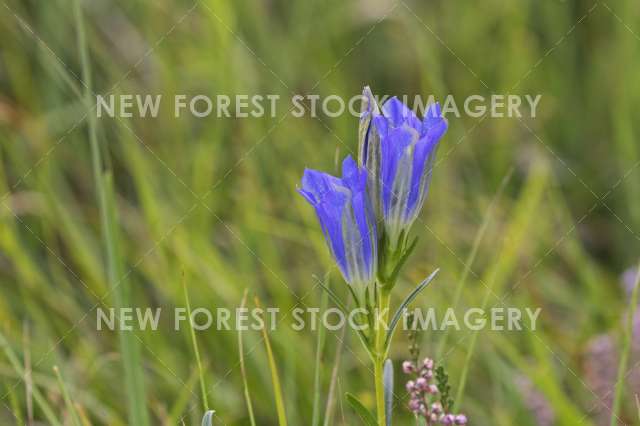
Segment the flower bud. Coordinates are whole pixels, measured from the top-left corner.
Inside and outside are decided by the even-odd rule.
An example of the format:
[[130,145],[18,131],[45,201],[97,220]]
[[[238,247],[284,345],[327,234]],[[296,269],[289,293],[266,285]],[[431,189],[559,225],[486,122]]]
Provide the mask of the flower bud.
[[430,358],[429,359],[428,357],[424,359],[423,364],[425,368],[429,370],[433,369],[434,365],[434,361]]
[[418,390],[424,391],[427,390],[429,386],[427,381],[425,378],[421,377],[420,377],[416,380],[415,385]]
[[416,390],[415,383],[413,380],[409,380],[406,384],[406,389],[408,392],[412,392]]
[[402,365],[403,372],[406,374],[410,374],[416,371],[416,369],[413,363],[409,361],[404,361]]

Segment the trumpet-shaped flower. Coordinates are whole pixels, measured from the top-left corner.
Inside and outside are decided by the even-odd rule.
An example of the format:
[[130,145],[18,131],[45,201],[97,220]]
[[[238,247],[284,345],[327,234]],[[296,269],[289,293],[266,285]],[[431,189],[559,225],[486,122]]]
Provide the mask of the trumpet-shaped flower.
[[367,181],[367,171],[359,167],[349,155],[343,162],[341,179],[315,170],[306,169],[302,179],[302,187],[298,190],[314,208],[331,252],[345,279],[352,287],[361,302],[365,288],[375,280],[377,267],[377,239],[375,217],[366,191]]
[[447,123],[442,114],[438,103],[430,105],[421,121],[412,111],[395,97],[383,104],[380,113],[370,95],[370,91],[366,87],[364,94],[367,107],[362,109],[361,128],[368,125],[367,132],[360,133],[360,162],[370,173],[370,189],[376,193],[371,196],[377,216],[384,221],[385,231],[393,249],[397,248],[401,234],[406,233],[420,212],[427,195],[432,173],[437,145],[447,129]]

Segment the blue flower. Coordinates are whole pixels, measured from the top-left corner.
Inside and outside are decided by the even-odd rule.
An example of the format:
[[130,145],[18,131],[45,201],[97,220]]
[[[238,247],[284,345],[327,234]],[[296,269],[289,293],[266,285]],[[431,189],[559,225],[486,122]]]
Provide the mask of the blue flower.
[[375,280],[377,268],[377,239],[375,217],[366,191],[367,173],[364,168],[359,168],[349,155],[344,161],[342,167],[342,179],[316,170],[306,169],[302,180],[302,188],[298,190],[315,209],[320,224],[330,249],[345,279],[354,289],[359,298],[363,296],[364,289]]
[[[361,132],[360,148],[361,162],[370,173],[369,188],[375,193],[370,196],[375,205],[374,209],[379,218],[384,221],[385,231],[392,249],[396,249],[402,235],[406,236],[407,231],[417,217],[427,196],[432,173],[437,145],[447,129],[447,121],[443,118],[439,104],[431,104],[425,114],[424,119],[420,120],[412,111],[395,97],[383,104],[379,113],[376,107],[367,107],[361,118],[361,127],[367,123],[369,128],[366,133]],[[368,88],[365,88],[365,96],[368,100]]]

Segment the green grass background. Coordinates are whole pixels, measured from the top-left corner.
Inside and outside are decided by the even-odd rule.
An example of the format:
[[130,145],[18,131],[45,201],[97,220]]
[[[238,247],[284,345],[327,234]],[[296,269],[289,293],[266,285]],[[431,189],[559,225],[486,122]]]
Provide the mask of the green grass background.
[[[0,424],[27,421],[30,405],[37,421],[74,424],[52,366],[58,366],[71,399],[93,424],[128,424],[127,406],[145,405],[152,424],[198,424],[203,414],[196,362],[188,330],[173,331],[172,316],[162,315],[160,332],[141,331],[120,340],[115,332],[96,330],[96,305],[105,308],[124,304],[170,310],[185,303],[181,280],[184,272],[193,307],[238,307],[246,287],[269,307],[320,306],[321,292],[313,276],[329,275],[332,287],[345,295],[312,210],[295,191],[304,167],[335,171],[336,158],[357,150],[357,117],[294,118],[287,113],[292,94],[355,96],[369,83],[376,94],[454,96],[460,103],[471,94],[543,94],[536,119],[449,117],[449,130],[440,147],[430,197],[412,232],[421,240],[400,281],[393,304],[438,266],[442,270],[416,306],[449,306],[461,279],[467,275],[458,309],[481,305],[543,308],[536,332],[452,331],[441,356],[455,388],[467,368],[467,382],[461,407],[475,425],[536,425],[515,378],[526,375],[554,409],[557,425],[596,424],[599,411],[609,412],[584,380],[585,346],[597,334],[608,332],[620,337],[627,300],[618,282],[620,273],[637,262],[640,234],[639,124],[636,105],[640,99],[640,27],[637,1],[364,1],[318,0],[292,1],[81,1],[81,20],[75,14],[72,0],[0,1],[0,284],[0,323],[4,353],[0,357]],[[214,424],[248,425],[235,332],[197,332],[209,403],[217,412]],[[310,424],[314,395],[315,331],[295,332],[285,325],[269,335],[280,376],[288,419],[293,425]],[[347,335],[341,348],[338,335],[329,332],[322,356],[320,398],[322,418],[337,352],[341,356],[334,385],[336,398],[331,424],[358,424],[343,395],[349,391],[373,408],[372,372],[355,336]],[[180,94],[280,94],[276,118],[173,118],[172,96]],[[259,332],[243,335],[248,384],[258,425],[277,424],[268,356]],[[94,118],[95,94],[164,94],[159,118]],[[135,361],[145,392],[128,396],[123,364]],[[640,425],[631,390],[624,395],[622,421]],[[406,336],[398,332],[391,355],[397,366],[408,354]],[[422,353],[435,355],[444,333],[424,335]],[[100,160],[113,181],[92,166],[91,135],[95,135]],[[396,424],[412,424],[400,399],[395,414]],[[397,395],[405,396],[400,370],[396,369]],[[477,255],[464,273],[478,235]],[[109,256],[105,243],[116,247]]]

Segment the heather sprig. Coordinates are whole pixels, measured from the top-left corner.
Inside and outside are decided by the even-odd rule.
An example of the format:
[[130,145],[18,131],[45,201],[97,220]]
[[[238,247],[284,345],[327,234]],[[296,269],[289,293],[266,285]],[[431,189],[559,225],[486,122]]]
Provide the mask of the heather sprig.
[[463,414],[454,414],[450,412],[453,401],[449,398],[450,387],[448,383],[448,376],[441,365],[434,370],[435,362],[430,358],[425,358],[420,364],[413,361],[404,361],[402,365],[403,372],[413,377],[406,384],[406,389],[410,396],[408,406],[416,418],[423,418],[427,426],[439,424],[446,425],[467,425],[467,417]]

